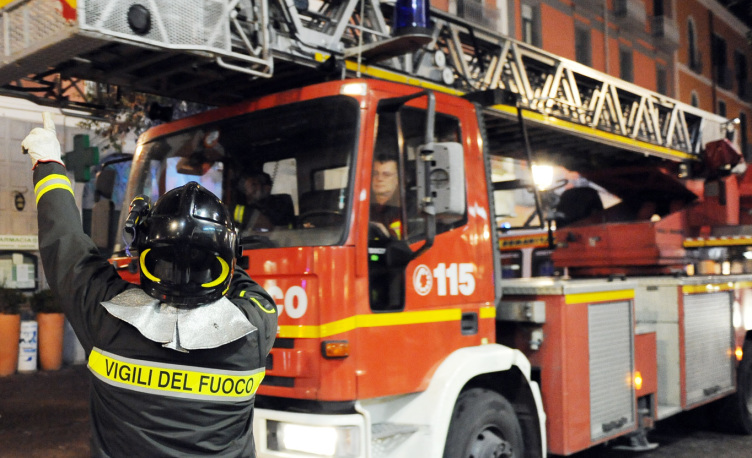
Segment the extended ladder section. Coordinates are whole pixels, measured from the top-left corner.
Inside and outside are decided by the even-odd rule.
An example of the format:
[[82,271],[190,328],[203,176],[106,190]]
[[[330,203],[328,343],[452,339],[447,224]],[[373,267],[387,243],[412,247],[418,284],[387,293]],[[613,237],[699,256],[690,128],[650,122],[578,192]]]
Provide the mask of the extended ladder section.
[[394,80],[483,101],[491,130],[494,116],[513,120],[520,109],[532,123],[562,130],[620,148],[675,161],[695,160],[706,143],[724,136],[727,120],[464,21],[441,11],[432,10],[432,35],[391,34],[391,5],[374,0],[135,0],[15,0],[2,9],[0,84],[4,95],[30,98],[40,103],[88,110],[105,109],[108,99],[95,97],[98,91],[79,83],[85,81],[211,105],[225,105],[264,94],[336,78],[357,75]]

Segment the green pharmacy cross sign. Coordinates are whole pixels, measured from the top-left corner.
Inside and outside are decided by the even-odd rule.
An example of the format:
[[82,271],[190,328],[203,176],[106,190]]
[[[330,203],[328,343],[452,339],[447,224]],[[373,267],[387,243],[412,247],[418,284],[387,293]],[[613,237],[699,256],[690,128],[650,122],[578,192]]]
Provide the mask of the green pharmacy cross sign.
[[76,134],[73,139],[74,147],[72,151],[66,153],[64,159],[66,167],[74,172],[74,177],[77,182],[87,182],[91,180],[91,172],[90,167],[99,163],[99,154],[98,147],[89,147],[89,136],[84,134]]

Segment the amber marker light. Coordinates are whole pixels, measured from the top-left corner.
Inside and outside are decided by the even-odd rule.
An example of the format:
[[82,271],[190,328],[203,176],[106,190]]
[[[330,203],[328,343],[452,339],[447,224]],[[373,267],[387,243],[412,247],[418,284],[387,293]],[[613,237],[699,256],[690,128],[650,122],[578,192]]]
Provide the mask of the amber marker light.
[[636,390],[640,390],[642,387],[643,383],[643,379],[641,373],[638,371],[636,371],[634,377],[634,386]]
[[741,346],[737,346],[734,353],[737,360],[737,361],[741,361],[743,356],[743,350]]
[[335,359],[346,358],[349,354],[349,341],[323,341],[321,345],[322,355],[324,358],[331,359]]

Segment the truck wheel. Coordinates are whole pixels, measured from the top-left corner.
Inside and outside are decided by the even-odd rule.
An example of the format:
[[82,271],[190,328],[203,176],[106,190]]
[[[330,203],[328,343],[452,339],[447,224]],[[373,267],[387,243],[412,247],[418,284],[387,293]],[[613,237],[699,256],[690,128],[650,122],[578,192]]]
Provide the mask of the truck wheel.
[[503,457],[520,458],[524,457],[524,444],[521,426],[511,404],[502,396],[487,389],[476,388],[465,391],[460,395],[454,408],[444,451],[444,458],[499,458]]
[[743,357],[738,367],[737,374],[737,391],[723,401],[716,412],[722,426],[728,431],[746,435],[752,435],[752,341],[747,340],[744,344],[743,349]]

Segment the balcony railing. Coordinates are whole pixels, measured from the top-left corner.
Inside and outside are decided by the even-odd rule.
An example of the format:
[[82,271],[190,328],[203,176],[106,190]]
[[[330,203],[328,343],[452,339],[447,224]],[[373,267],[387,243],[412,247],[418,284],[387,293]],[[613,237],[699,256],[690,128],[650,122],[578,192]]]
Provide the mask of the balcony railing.
[[689,63],[689,68],[696,73],[702,74],[703,70],[702,57],[702,52],[696,51],[694,55],[690,57]]
[[641,32],[645,31],[647,20],[647,15],[644,2],[638,0],[614,0],[614,13],[617,21],[621,27],[627,30]]
[[747,82],[740,84],[739,91],[739,95],[744,101],[748,103],[752,103],[752,82]]
[[733,81],[731,69],[727,67],[715,66],[714,71],[715,80],[719,87],[726,90],[731,90],[733,87]]
[[651,33],[655,40],[658,47],[668,51],[672,51],[678,48],[680,40],[679,31],[675,19],[667,16],[653,16],[651,19]]
[[[501,30],[501,15],[498,9],[484,5],[481,1],[475,0],[455,0],[456,10],[457,16],[484,27],[496,31]],[[450,0],[450,12],[451,8],[452,0]]]

